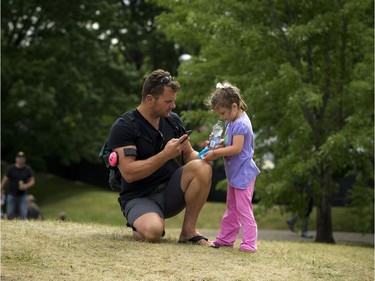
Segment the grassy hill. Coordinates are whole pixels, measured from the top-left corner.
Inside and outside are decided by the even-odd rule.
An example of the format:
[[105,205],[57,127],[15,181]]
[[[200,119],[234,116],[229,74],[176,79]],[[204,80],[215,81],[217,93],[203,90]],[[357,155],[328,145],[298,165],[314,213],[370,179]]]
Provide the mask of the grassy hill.
[[[36,185],[29,192],[37,198],[37,202],[47,220],[57,220],[60,213],[65,212],[69,221],[74,222],[94,223],[117,226],[122,226],[126,223],[120,209],[117,200],[118,195],[106,187],[102,188],[95,186],[82,183],[69,181],[49,174],[36,173]],[[277,207],[264,213],[255,205],[254,210],[259,229],[266,229],[287,230],[286,219],[290,214],[285,213],[281,214],[279,208]],[[219,229],[221,218],[225,210],[225,203],[207,202],[204,207],[197,223],[198,228],[211,229]],[[355,220],[350,208],[333,208],[333,227],[334,231],[339,231],[356,232],[355,224],[351,223]],[[167,220],[167,228],[180,228],[183,220],[183,212],[181,214],[171,219]],[[315,229],[315,207],[310,222],[311,229]]]
[[374,261],[373,248],[369,247],[276,241],[258,241],[258,252],[254,254],[243,253],[235,249],[216,249],[192,245],[177,244],[178,233],[168,232],[167,237],[160,243],[154,244],[134,241],[128,228],[107,225],[52,221],[10,221],[2,220],[1,280],[28,280],[32,281],[67,280],[87,281],[96,280],[150,280],[154,281],[165,280],[216,280],[288,280],[292,281],[309,280],[374,280]]
[[[167,234],[161,243],[156,244],[137,242],[132,239],[131,229],[124,227],[125,221],[118,206],[116,193],[107,189],[81,183],[68,181],[51,175],[36,173],[37,184],[30,191],[37,199],[46,219],[45,221],[12,221],[2,220],[1,225],[2,244],[1,259],[1,280],[152,280],[342,280],[373,280],[374,264],[373,248],[350,245],[328,245],[313,243],[303,243],[280,241],[258,241],[258,253],[252,255],[237,251],[239,240],[235,249],[217,249],[195,246],[179,245],[177,241],[182,221],[182,214],[167,220]],[[226,204],[209,202],[203,208],[197,224],[198,229],[218,229]],[[285,222],[288,214],[280,214],[277,207],[264,214],[256,205],[255,211],[259,229],[287,229]],[[333,208],[334,231],[354,231],[350,209],[346,208]],[[66,212],[68,221],[64,222],[57,220],[60,212]],[[313,214],[311,226],[315,224],[315,214]]]

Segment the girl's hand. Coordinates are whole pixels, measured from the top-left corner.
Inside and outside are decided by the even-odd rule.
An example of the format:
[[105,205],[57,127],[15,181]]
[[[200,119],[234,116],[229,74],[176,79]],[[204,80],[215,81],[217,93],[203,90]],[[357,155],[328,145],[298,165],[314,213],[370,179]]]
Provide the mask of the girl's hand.
[[219,155],[218,157],[215,153],[215,150],[209,150],[208,152],[203,155],[203,160],[208,162],[211,161],[215,160],[221,157]]
[[224,147],[224,139],[221,139],[221,140],[217,146],[214,148],[220,148]]

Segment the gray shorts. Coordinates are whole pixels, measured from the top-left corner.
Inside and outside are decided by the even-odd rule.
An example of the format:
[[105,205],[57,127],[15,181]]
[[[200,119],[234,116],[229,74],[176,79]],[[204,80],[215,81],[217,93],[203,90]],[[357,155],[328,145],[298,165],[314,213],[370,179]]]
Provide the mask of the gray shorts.
[[181,179],[183,167],[180,167],[175,171],[170,180],[166,185],[159,186],[159,188],[150,194],[146,197],[138,198],[133,199],[129,201],[122,207],[122,211],[128,222],[128,226],[132,227],[135,220],[141,216],[148,213],[157,213],[161,218],[166,219],[174,216],[181,212],[185,208],[185,204],[184,193],[181,188]]

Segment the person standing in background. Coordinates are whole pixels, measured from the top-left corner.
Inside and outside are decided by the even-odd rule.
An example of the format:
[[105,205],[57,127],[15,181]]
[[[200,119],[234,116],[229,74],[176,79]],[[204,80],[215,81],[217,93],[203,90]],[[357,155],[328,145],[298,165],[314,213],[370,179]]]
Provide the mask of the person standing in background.
[[25,219],[27,218],[28,202],[28,189],[34,185],[35,181],[34,174],[32,168],[28,165],[26,165],[26,156],[24,152],[20,151],[16,154],[15,164],[10,165],[6,171],[1,182],[1,189],[2,191],[9,182],[9,189],[7,193],[6,202],[6,211],[8,219],[12,219],[16,218]]
[[[301,237],[306,238],[310,238],[311,240],[314,236],[310,234],[308,230],[309,222],[309,217],[313,210],[314,203],[312,195],[312,188],[311,181],[308,181],[308,183],[304,185],[301,189],[302,197],[305,204],[303,211],[298,211],[291,216],[291,217],[286,220],[286,222],[289,228],[292,232],[296,232],[295,227],[296,224],[299,218],[301,218],[301,224],[302,222],[301,231]],[[298,183],[296,187],[299,187]]]

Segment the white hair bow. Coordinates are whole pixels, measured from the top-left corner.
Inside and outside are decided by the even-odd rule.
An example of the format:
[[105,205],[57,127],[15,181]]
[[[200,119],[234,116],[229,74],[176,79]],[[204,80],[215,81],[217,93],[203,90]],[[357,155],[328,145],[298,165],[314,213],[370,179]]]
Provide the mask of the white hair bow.
[[225,89],[230,87],[231,85],[230,84],[225,82],[224,84],[223,84],[219,82],[216,84],[216,89],[220,88],[221,89]]

